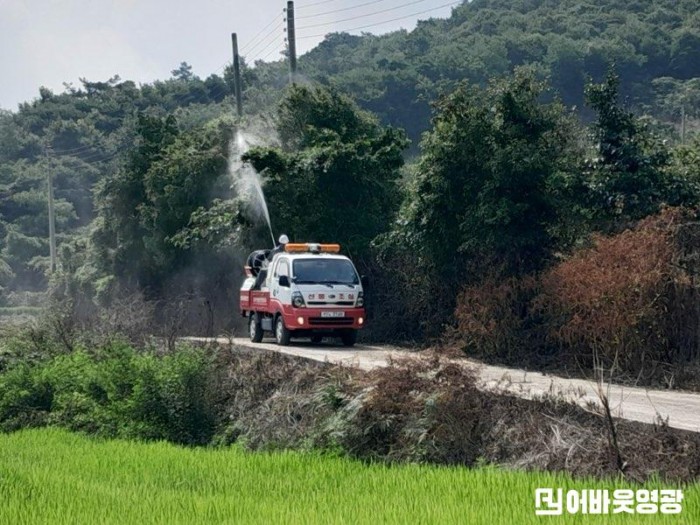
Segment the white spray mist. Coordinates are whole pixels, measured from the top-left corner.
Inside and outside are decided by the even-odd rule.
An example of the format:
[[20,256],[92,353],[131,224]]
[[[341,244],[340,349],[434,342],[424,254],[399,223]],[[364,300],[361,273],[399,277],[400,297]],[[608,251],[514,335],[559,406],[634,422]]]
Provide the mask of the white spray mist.
[[255,137],[238,130],[235,137],[230,146],[229,159],[229,173],[231,177],[236,194],[246,201],[250,210],[266,220],[272,240],[273,246],[276,245],[269,212],[262,186],[262,179],[252,166],[242,161],[241,157],[250,149],[251,145],[256,144]]

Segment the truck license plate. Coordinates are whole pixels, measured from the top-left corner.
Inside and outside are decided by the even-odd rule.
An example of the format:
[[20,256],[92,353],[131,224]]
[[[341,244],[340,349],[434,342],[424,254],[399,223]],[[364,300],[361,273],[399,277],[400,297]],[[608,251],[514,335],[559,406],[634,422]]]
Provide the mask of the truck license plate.
[[321,317],[324,318],[341,318],[345,317],[345,312],[339,311],[325,311],[321,312]]

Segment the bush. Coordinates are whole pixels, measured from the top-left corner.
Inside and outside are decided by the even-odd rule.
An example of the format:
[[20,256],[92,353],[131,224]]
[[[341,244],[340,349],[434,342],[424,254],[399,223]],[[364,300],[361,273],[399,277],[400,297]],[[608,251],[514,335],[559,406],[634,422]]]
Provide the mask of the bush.
[[54,425],[104,436],[151,439],[163,439],[184,444],[207,444],[213,436],[216,423],[216,398],[212,389],[213,368],[210,360],[203,350],[181,347],[171,355],[159,356],[150,351],[138,352],[126,344],[113,343],[92,353],[82,349],[31,364],[18,364],[0,376],[0,428],[8,432],[25,426]]
[[488,412],[489,396],[476,389],[476,377],[471,369],[460,365],[415,360],[395,363],[389,367],[378,369],[369,374],[364,388],[341,407],[333,422],[332,431],[336,444],[353,456],[365,459],[396,461],[425,461],[447,464],[473,465],[482,454],[484,437],[489,433]]
[[449,339],[462,350],[488,359],[523,365],[570,367],[578,373],[602,366],[647,379],[660,378],[663,372],[700,358],[700,249],[700,226],[689,211],[668,208],[658,215],[641,220],[634,228],[613,236],[595,236],[590,247],[580,250],[567,259],[539,275],[499,279],[490,277],[461,291],[455,310],[456,328]]
[[5,431],[13,431],[24,427],[39,426],[45,425],[52,406],[53,398],[53,392],[50,384],[45,381],[41,374],[37,373],[37,369],[23,363],[14,367],[0,376],[0,428]]
[[611,237],[596,237],[593,247],[582,251],[545,273],[541,280],[542,293],[535,302],[547,322],[547,336],[552,343],[576,356],[581,363],[589,367],[599,358],[603,366],[610,367],[615,363],[625,371],[651,373],[658,364],[678,364],[700,357],[697,308],[699,303],[697,279],[683,264],[688,257],[682,254],[685,249],[698,256],[697,247],[685,246],[678,232],[691,226],[689,214],[679,209],[666,209],[660,215],[641,220],[635,228]]
[[524,348],[532,353],[535,333],[531,330],[532,320],[530,310],[530,303],[537,291],[537,279],[531,276],[505,278],[500,280],[496,277],[490,275],[479,284],[465,288],[458,296],[455,312],[456,330],[452,332],[452,339],[457,340],[461,349],[468,353],[496,358],[510,362],[522,361]]

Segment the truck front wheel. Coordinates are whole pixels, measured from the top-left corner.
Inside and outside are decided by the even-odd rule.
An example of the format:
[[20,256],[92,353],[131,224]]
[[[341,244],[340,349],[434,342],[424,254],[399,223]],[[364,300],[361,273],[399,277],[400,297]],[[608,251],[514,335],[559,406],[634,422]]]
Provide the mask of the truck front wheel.
[[341,333],[341,339],[344,346],[349,347],[354,346],[357,340],[357,330],[352,329],[350,330],[346,330]]
[[275,334],[277,343],[281,346],[285,346],[289,345],[290,340],[291,336],[291,331],[285,326],[283,316],[279,314],[276,321],[275,330]]
[[257,314],[252,312],[249,318],[249,330],[250,340],[255,343],[261,342],[263,338],[263,332],[261,324]]

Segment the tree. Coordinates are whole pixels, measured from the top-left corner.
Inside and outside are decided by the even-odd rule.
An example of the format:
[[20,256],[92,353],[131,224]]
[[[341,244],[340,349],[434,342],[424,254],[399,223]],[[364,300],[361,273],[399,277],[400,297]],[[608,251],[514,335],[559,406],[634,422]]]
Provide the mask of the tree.
[[696,136],[690,143],[683,145],[679,145],[673,152],[673,160],[670,170],[670,176],[675,183],[677,188],[681,188],[685,203],[690,206],[697,205],[700,201],[700,137]]
[[662,77],[656,79],[652,82],[656,95],[654,102],[655,111],[661,114],[669,120],[673,122],[679,122],[684,114],[688,118],[700,118],[700,78],[695,78],[684,81],[669,77]]
[[183,61],[178,68],[171,71],[171,73],[174,79],[185,81],[193,80],[195,77],[192,71],[192,66],[187,63]]
[[437,103],[432,132],[425,134],[417,176],[405,199],[397,226],[388,241],[407,246],[438,274],[448,281],[466,270],[468,261],[477,261],[480,268],[501,268],[509,273],[527,272],[544,266],[556,242],[556,228],[569,205],[563,203],[568,189],[575,180],[572,171],[573,132],[570,119],[560,102],[541,103],[546,88],[528,70],[518,70],[513,78],[492,82],[486,90],[464,84]]
[[158,295],[167,279],[187,264],[189,254],[171,242],[173,237],[187,226],[194,211],[210,202],[214,185],[219,176],[225,173],[226,163],[224,141],[212,130],[200,129],[185,133],[179,133],[174,117],[161,118],[140,116],[138,126],[138,142],[125,167],[103,183],[98,192],[98,216],[93,235],[96,263],[104,275],[112,275],[122,282],[136,286],[152,295]]
[[602,84],[589,84],[586,89],[587,102],[596,112],[597,118],[592,128],[592,135],[595,145],[595,157],[586,161],[587,182],[592,200],[591,205],[594,216],[603,224],[607,223],[609,227],[621,226],[657,212],[661,204],[666,203],[673,205],[685,204],[689,194],[669,178],[670,153],[666,145],[651,132],[646,124],[621,105],[619,99],[619,77],[611,69]]
[[348,98],[331,89],[298,87],[290,90],[281,104],[277,114],[277,128],[282,147],[253,149],[244,158],[263,176],[272,222],[279,231],[284,230],[293,240],[339,242],[355,257],[368,255],[370,242],[386,229],[396,207],[398,195],[396,184],[403,163],[402,152],[408,145],[403,133],[392,128],[383,128],[368,114],[362,111]]

